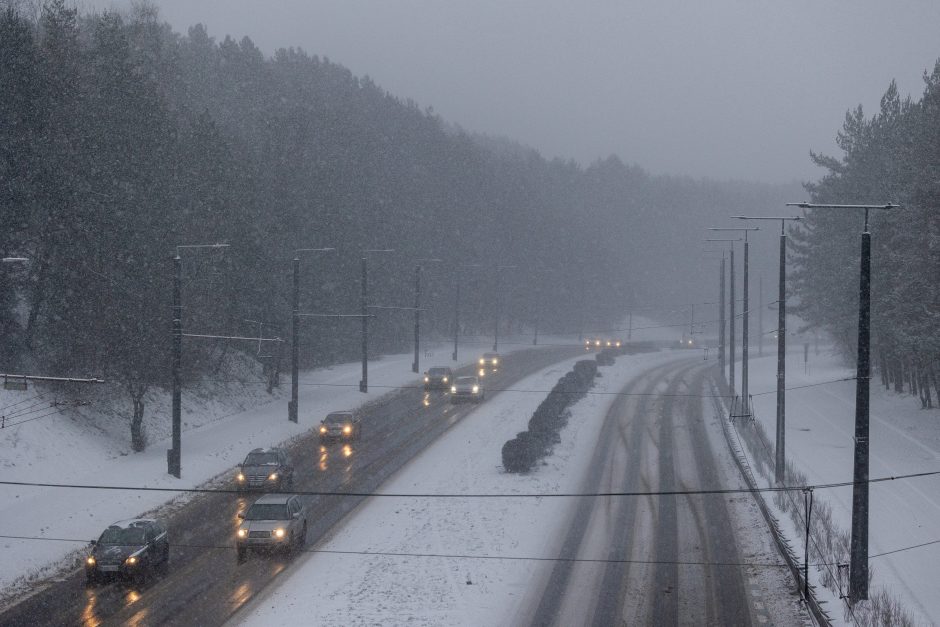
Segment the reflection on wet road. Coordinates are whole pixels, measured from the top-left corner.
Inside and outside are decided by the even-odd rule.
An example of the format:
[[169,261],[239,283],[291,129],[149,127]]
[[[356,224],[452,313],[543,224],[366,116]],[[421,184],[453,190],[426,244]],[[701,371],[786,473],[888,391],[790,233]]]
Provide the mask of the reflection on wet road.
[[[288,567],[291,557],[259,554],[239,565],[234,550],[234,532],[239,523],[238,515],[263,493],[209,494],[191,500],[167,520],[171,543],[169,574],[152,577],[142,586],[129,586],[116,582],[85,589],[83,570],[76,570],[71,576],[38,592],[0,614],[1,625],[66,625],[79,623],[85,626],[139,624],[220,625]],[[453,406],[446,391],[425,394],[422,389],[403,389],[363,409],[363,433],[358,441],[320,446],[319,435],[312,431],[296,439],[286,448],[295,462],[295,486],[296,491],[368,493],[375,491],[383,481],[469,412],[486,409],[486,404]],[[314,544],[365,498],[357,496],[303,496],[308,510],[307,546]],[[507,387],[524,376],[575,354],[571,347],[525,351],[513,355],[498,373],[488,373],[487,382],[494,390]]]

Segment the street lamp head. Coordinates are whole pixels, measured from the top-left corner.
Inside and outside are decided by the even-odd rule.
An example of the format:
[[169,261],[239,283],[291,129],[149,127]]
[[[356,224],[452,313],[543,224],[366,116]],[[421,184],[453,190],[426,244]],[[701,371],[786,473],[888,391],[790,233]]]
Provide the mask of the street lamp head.
[[749,220],[794,220],[798,221],[804,218],[800,216],[729,216],[734,219]]
[[784,203],[788,206],[793,206],[805,209],[845,209],[868,210],[888,210],[901,208],[899,204],[895,203],[869,204],[825,204],[801,202],[795,203]]

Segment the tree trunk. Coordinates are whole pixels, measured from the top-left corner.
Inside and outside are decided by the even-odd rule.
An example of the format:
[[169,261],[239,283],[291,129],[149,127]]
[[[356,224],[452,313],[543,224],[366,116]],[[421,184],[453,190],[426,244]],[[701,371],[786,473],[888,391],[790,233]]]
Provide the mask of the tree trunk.
[[912,395],[918,396],[919,394],[918,386],[919,372],[917,360],[912,358],[909,363],[908,369],[910,384],[910,390]]
[[885,386],[886,390],[890,390],[889,374],[885,349],[883,347],[879,349],[879,360],[880,368],[879,368],[883,385]]
[[903,359],[899,355],[895,361],[896,368],[894,381],[895,387],[895,392],[899,393],[903,393],[904,376]]
[[131,438],[132,450],[135,452],[143,452],[146,448],[147,444],[146,431],[143,424],[144,410],[145,408],[143,398],[148,388],[145,384],[128,384],[128,390],[131,396],[133,407],[133,414],[131,420]]
[[928,371],[926,367],[921,367],[920,372],[921,379],[920,380],[920,386],[922,402],[925,408],[932,409],[932,396],[929,385],[928,375]]

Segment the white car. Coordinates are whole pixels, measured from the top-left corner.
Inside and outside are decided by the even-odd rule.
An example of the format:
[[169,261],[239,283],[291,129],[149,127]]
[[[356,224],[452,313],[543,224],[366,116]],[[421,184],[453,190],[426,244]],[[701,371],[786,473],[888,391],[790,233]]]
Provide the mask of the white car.
[[472,376],[463,376],[457,378],[450,389],[451,395],[451,402],[454,403],[466,400],[477,402],[483,401],[485,397],[483,386],[478,377]]

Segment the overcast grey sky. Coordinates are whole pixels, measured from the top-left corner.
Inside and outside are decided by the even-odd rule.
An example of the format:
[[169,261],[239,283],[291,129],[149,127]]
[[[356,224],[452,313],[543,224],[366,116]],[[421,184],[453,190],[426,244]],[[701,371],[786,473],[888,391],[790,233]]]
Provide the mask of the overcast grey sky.
[[[920,98],[923,74],[940,56],[940,0],[851,1],[793,0],[760,1],[494,0],[156,0],[164,18],[183,33],[192,23],[203,22],[214,38],[248,36],[269,55],[278,47],[297,46],[340,63],[359,75],[366,75],[397,96],[411,99],[469,130],[510,137],[538,149],[545,157],[573,158],[584,164],[613,153],[652,172],[775,182],[816,179],[820,174],[807,157],[810,150],[838,155],[834,139],[848,109],[860,103],[872,114],[892,77],[903,94]],[[118,4],[100,0],[98,6]]]

